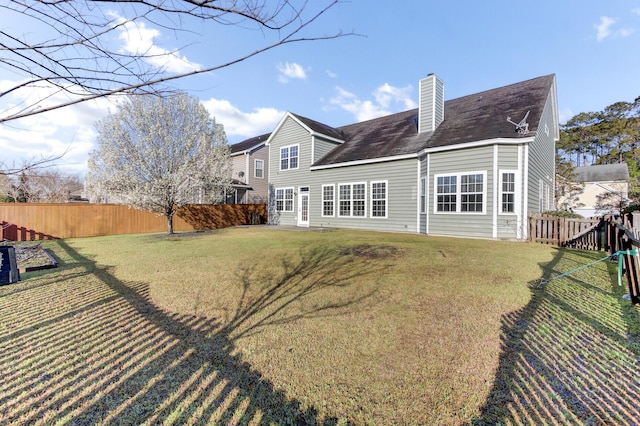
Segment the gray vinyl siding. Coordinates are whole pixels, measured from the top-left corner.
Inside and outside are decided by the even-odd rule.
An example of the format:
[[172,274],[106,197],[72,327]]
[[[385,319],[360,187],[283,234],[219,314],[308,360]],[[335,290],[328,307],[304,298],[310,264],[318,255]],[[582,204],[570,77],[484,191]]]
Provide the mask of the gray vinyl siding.
[[[240,180],[245,181],[247,169],[246,171],[246,154],[241,154],[237,155],[231,157],[232,165],[232,178]],[[239,176],[240,171],[241,172],[245,173],[245,177],[241,178]]]
[[[528,213],[535,212],[539,212],[539,203],[540,181],[542,180],[549,188],[551,199],[549,209],[555,209],[554,191],[555,171],[555,121],[553,116],[552,99],[552,94],[550,94],[547,99],[540,123],[533,142],[529,146],[528,163]],[[545,123],[549,131],[549,136],[545,132]]]
[[329,141],[316,137],[314,140],[314,154],[313,163],[317,162],[334,149],[340,145],[338,143]]
[[[252,187],[252,191],[248,191],[247,200],[248,203],[266,203],[268,199],[268,188],[269,166],[269,147],[264,145],[250,152],[248,180],[248,184]],[[264,163],[263,178],[255,178],[255,159],[263,160]]]
[[[332,227],[402,232],[418,232],[417,223],[418,159],[407,159],[387,162],[317,170],[311,171],[310,200],[310,226],[323,227]],[[338,217],[338,184],[363,183],[366,183],[366,217]],[[382,218],[371,217],[371,182],[387,181],[387,218]],[[335,184],[336,202],[334,208],[334,217],[322,217],[322,186],[328,184]]]
[[[439,152],[430,154],[429,187],[429,234],[469,237],[493,238],[493,190],[494,186],[493,177],[493,167],[494,149],[491,145],[482,147],[460,150]],[[486,184],[484,201],[486,204],[484,213],[467,214],[463,213],[434,213],[435,175],[461,173],[468,172],[486,172]]]
[[[298,186],[309,186],[310,179],[311,151],[311,137],[308,131],[290,117],[287,117],[284,123],[277,129],[277,133],[271,137],[269,148],[269,179],[275,189],[293,187],[295,192],[298,193]],[[298,169],[280,170],[280,148],[297,144],[299,146]],[[298,207],[298,201],[297,196],[294,196],[294,205],[293,212],[280,212],[279,217],[279,224],[286,225],[297,225]]]

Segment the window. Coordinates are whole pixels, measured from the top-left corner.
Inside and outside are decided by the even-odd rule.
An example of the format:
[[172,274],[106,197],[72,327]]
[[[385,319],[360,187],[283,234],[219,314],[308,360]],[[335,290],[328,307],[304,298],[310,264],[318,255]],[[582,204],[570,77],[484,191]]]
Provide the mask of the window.
[[420,213],[424,214],[425,212],[426,214],[426,198],[427,200],[426,191],[426,178],[424,177],[420,179]]
[[260,179],[264,178],[264,160],[256,159],[254,165],[255,163],[254,172],[254,177],[256,178],[260,178]]
[[515,190],[516,186],[515,181],[516,172],[502,172],[501,175],[501,213],[515,213]]
[[441,176],[437,177],[436,200],[436,207],[438,212],[455,212],[457,203],[457,176]]
[[484,180],[482,174],[473,174],[469,175],[461,175],[461,212],[482,212],[483,208],[483,194]]
[[297,169],[298,167],[298,145],[291,145],[293,146],[282,147],[280,150],[280,170]]
[[293,212],[293,206],[294,192],[293,188],[276,188],[276,211]]
[[471,173],[463,173],[448,175],[435,175],[436,184],[434,208],[436,213],[484,213],[485,205],[484,201],[486,188],[485,182],[486,178],[486,172],[475,172]]
[[381,181],[379,182],[371,182],[371,217],[378,218],[387,218],[387,181]]
[[339,184],[339,216],[347,216],[362,217],[366,216],[366,183],[356,183],[352,184]]
[[322,216],[329,217],[334,217],[335,195],[335,185],[322,185]]

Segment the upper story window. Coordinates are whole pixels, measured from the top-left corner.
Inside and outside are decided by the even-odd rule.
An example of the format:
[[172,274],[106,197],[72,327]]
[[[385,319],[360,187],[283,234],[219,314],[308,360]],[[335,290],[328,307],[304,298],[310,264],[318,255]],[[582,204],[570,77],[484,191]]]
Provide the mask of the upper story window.
[[280,148],[280,170],[297,169],[298,167],[299,149],[299,145],[293,145]]
[[256,178],[260,178],[260,179],[264,178],[264,160],[258,159],[256,159],[254,165],[254,177]]

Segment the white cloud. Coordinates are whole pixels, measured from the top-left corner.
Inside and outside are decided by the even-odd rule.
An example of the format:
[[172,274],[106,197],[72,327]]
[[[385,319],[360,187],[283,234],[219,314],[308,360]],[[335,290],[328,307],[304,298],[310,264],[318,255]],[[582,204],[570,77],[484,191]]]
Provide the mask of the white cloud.
[[337,78],[337,74],[334,72],[330,70],[326,70],[326,73],[328,77],[333,78],[331,79]]
[[603,15],[600,19],[600,24],[595,25],[597,32],[597,40],[600,41],[610,36],[611,34],[611,26],[617,21],[614,19]]
[[286,83],[290,79],[300,79],[305,80],[307,77],[306,70],[299,64],[286,62],[288,63],[277,65],[277,68],[280,73],[278,80],[282,83]]
[[406,86],[402,88],[393,87],[387,83],[385,83],[373,92],[374,96],[379,104],[386,109],[390,107],[392,102],[397,102],[403,104],[405,109],[411,109],[417,106],[410,96],[413,89],[411,85]]
[[[108,99],[102,98],[65,107],[4,123],[0,135],[0,148],[3,163],[10,165],[19,165],[26,161],[65,154],[55,165],[66,171],[85,174],[88,154],[93,148],[93,142],[96,136],[94,126],[96,121],[106,116],[113,105]],[[31,90],[15,91],[3,98],[0,108],[7,115],[29,105],[37,104],[39,109],[67,102],[73,98],[69,94],[62,92],[50,85],[41,84]],[[21,82],[4,80],[0,82],[0,87],[14,87]]]
[[224,125],[226,134],[231,137],[234,136],[251,137],[270,132],[274,129],[285,113],[274,108],[257,108],[250,112],[244,112],[239,109],[226,100],[219,100],[213,98],[202,102],[204,105],[217,122]]
[[386,83],[374,90],[373,94],[375,101],[361,99],[356,95],[340,87],[336,87],[337,93],[335,97],[331,98],[329,102],[352,114],[358,121],[363,121],[379,117],[403,110],[415,108],[416,104],[410,97],[413,87],[409,85],[403,88],[397,88]]
[[[594,26],[597,31],[596,37],[599,42],[607,38],[612,37],[627,37],[634,33],[636,29],[628,28],[622,28],[614,31],[613,27],[618,21],[618,19],[605,16],[601,16],[600,19],[600,23]],[[638,10],[640,11],[640,7]]]
[[161,32],[155,29],[148,28],[144,22],[126,20],[114,13],[111,13],[116,20],[124,24],[121,28],[119,39],[123,41],[124,45],[122,51],[127,54],[134,55],[143,55],[148,63],[169,72],[178,74],[190,72],[200,69],[201,65],[190,61],[185,56],[181,56],[178,50],[170,50],[160,47],[155,44],[155,40],[161,37]]

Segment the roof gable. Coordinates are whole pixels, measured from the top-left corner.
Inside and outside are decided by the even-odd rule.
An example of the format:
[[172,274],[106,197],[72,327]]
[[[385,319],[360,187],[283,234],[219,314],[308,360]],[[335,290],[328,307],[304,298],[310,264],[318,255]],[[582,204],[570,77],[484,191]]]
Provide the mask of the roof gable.
[[251,151],[264,145],[271,133],[266,134],[248,139],[241,142],[230,145],[231,152],[231,156],[243,154]]

